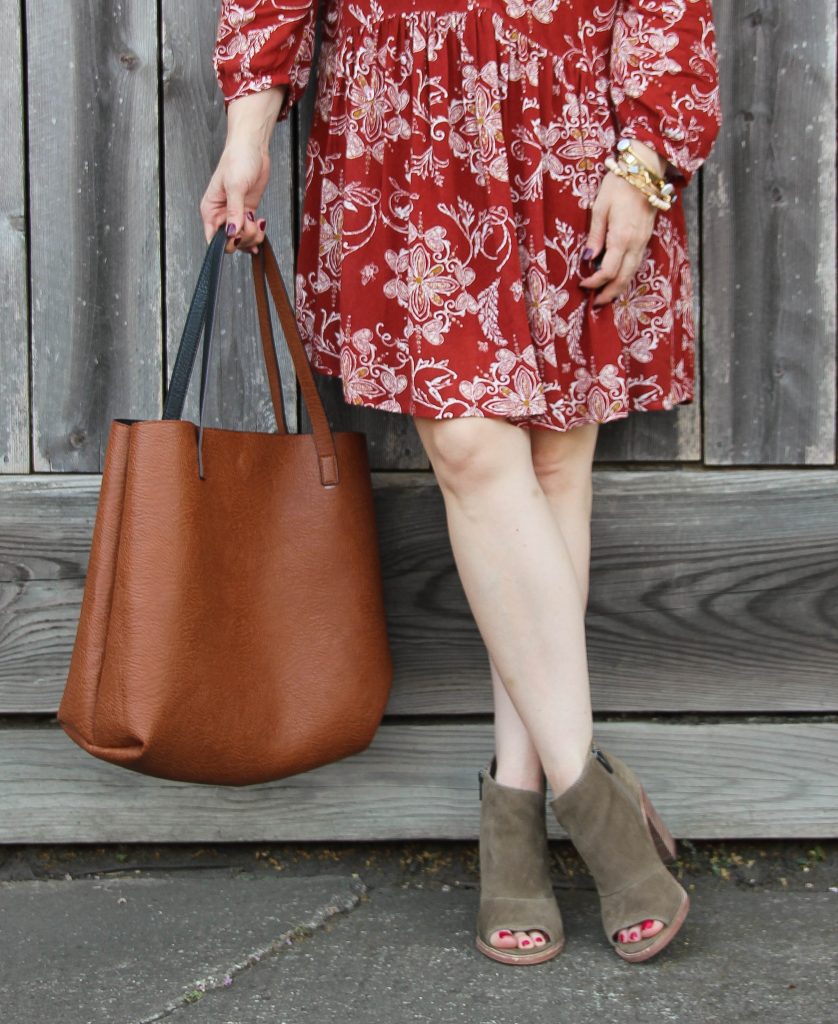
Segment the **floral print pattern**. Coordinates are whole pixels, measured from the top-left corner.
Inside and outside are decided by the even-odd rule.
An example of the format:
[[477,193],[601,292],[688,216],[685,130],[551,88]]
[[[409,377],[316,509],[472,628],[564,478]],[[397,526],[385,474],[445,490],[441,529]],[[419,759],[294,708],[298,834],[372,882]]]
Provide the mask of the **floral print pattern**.
[[[310,75],[317,17],[323,22],[314,115],[307,148],[302,230],[295,271],[296,313],[313,370],[341,378],[346,402],[426,417],[497,416],[521,426],[563,430],[693,401],[695,364],[692,280],[681,194],[708,155],[722,122],[716,47],[710,0],[452,0],[444,5],[429,0],[222,0],[213,62],[225,103],[280,83],[289,88],[280,119],[301,96]],[[680,201],[660,212],[639,268],[623,294],[603,307],[592,306],[593,293],[577,283],[591,271],[581,260],[594,200],[619,133],[647,143],[664,156]]]

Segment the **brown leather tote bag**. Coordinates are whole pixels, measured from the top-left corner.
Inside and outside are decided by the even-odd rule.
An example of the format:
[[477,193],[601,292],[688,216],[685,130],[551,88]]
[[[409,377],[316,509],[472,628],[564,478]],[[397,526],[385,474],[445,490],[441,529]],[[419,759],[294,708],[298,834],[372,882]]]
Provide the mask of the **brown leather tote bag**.
[[[389,696],[393,670],[386,627],[377,533],[365,434],[331,430],[271,246],[266,238],[252,262],[262,345],[278,431],[265,433],[202,426],[214,321],[226,239],[221,227],[208,247],[189,310],[161,420],[115,419],[110,429],[79,622],[57,721],[77,745],[96,757],[148,775],[183,781],[239,786],[287,777],[362,751],[373,739]],[[270,289],[314,430],[311,434],[287,432],[279,367],[269,312],[266,282]],[[203,344],[198,425],[180,418],[202,330]]]

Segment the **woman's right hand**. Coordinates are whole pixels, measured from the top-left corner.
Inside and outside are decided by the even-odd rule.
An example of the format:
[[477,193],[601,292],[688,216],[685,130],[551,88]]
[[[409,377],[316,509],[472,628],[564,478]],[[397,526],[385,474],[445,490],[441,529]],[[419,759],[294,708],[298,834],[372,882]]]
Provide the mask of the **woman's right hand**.
[[227,224],[228,239],[224,252],[240,250],[256,252],[265,235],[265,219],[259,217],[257,211],[270,175],[269,143],[288,86],[280,85],[230,101],[227,111],[227,137],[224,149],[203,196],[199,208],[208,244],[220,226]]

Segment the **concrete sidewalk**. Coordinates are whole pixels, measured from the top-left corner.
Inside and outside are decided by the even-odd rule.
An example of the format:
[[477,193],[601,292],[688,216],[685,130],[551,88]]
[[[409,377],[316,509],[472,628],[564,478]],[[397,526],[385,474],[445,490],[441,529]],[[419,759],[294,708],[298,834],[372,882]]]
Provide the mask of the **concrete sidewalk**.
[[567,843],[554,846],[556,887],[568,935],[567,950],[549,964],[512,968],[489,961],[473,947],[478,894],[474,843],[330,846],[193,848],[189,847],[8,851],[0,869],[0,1002],[3,1024],[141,1024],[168,1018],[183,1024],[385,1024],[438,1021],[477,1024],[523,1024],[537,1019],[602,1024],[619,1021],[724,1024],[735,1022],[834,1024],[838,1021],[838,858],[833,845],[746,849],[693,844],[675,868],[691,892],[693,910],[677,940],[654,960],[638,965],[623,963],[605,943],[592,884]]

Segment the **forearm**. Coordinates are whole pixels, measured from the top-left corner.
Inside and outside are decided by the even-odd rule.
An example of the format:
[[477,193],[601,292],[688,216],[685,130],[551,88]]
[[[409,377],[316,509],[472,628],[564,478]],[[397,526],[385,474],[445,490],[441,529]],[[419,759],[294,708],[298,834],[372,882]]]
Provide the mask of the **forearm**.
[[610,74],[609,91],[621,134],[653,148],[671,177],[680,176],[682,185],[687,185],[708,154],[721,122],[718,63],[711,0],[680,0],[669,2],[658,0],[619,0],[616,5],[609,68]]
[[279,85],[240,97],[230,102],[227,111],[227,139],[256,138],[260,145],[267,148],[281,108],[284,102],[287,89],[287,85]]

